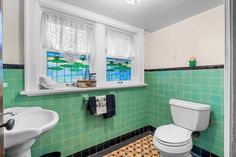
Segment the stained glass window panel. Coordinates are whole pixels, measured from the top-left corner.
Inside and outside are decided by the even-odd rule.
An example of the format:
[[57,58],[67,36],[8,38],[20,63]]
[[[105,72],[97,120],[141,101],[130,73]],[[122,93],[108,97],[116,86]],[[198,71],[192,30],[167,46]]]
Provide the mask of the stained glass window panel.
[[73,54],[73,62],[66,57],[62,53],[58,52],[47,52],[47,76],[52,78],[55,81],[61,83],[69,83],[74,82],[76,81],[78,77],[82,78],[84,77],[86,72],[89,68],[89,57],[86,55]]
[[106,58],[106,79],[108,82],[111,81],[127,81],[131,80],[131,60],[127,59],[108,58]]

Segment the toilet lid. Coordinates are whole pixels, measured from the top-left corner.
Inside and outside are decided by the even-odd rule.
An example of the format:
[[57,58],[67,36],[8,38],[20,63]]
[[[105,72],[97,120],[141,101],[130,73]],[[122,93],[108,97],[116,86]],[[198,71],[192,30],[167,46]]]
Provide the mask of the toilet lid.
[[155,132],[155,136],[157,140],[162,142],[163,143],[170,145],[181,145],[189,143],[189,142],[191,139],[191,137],[192,131],[186,129],[172,124],[168,125],[162,126],[158,128],[157,128]]

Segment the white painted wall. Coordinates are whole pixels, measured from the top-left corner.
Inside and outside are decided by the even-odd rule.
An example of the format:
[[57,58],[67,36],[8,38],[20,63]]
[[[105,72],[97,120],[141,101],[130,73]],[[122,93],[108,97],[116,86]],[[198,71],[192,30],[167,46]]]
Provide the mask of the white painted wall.
[[149,68],[150,62],[150,57],[149,57],[151,54],[151,33],[147,32],[144,32],[144,55],[145,53],[144,58],[144,64],[145,70],[148,66]]
[[[224,37],[225,33],[224,22],[224,5],[218,7],[197,15],[185,20],[150,34],[148,33],[145,34],[145,43],[146,47],[145,52],[145,69],[159,68],[180,67],[188,66],[188,59],[192,56],[196,56],[198,61],[198,65],[207,65],[224,64],[224,57],[225,47],[224,45],[225,41]],[[148,41],[151,40],[151,45]]]
[[[175,24],[153,33],[145,32],[144,40],[145,58],[144,56],[145,64],[145,69],[157,68],[178,67],[187,66],[187,61],[190,56],[194,55],[197,57],[199,65],[224,64],[224,5],[216,8],[200,14]],[[6,64],[24,64],[24,45],[23,38],[24,40],[23,31],[23,0],[5,0],[3,4],[3,10],[4,16],[3,20],[4,24],[3,33],[4,37],[3,54],[3,62]]]
[[3,3],[3,62],[6,64],[23,64],[24,52],[23,47],[24,49],[24,34],[23,15],[24,10],[23,9],[23,0],[4,0]]

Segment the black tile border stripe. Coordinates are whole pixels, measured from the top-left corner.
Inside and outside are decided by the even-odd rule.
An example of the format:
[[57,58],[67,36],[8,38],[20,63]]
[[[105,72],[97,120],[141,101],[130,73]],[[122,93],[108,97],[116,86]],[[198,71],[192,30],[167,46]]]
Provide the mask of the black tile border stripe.
[[88,156],[91,157],[101,157],[113,152],[119,149],[132,143],[145,137],[153,133],[149,131],[147,132],[143,132],[145,133],[136,136],[130,139],[125,140],[125,141],[110,147],[109,148],[97,153],[93,155]]
[[192,152],[197,155],[201,157],[220,157],[218,156],[203,149],[201,149],[201,148],[194,145],[192,149]]
[[3,68],[6,69],[24,69],[24,65],[22,64],[3,64]]
[[167,71],[182,70],[197,70],[212,69],[220,69],[224,68],[224,65],[222,64],[218,65],[210,65],[202,66],[198,66],[194,68],[186,67],[178,67],[168,68],[152,69],[145,69],[145,72],[149,72],[160,71]]
[[[132,131],[128,133],[112,139],[105,142],[101,143],[97,145],[83,150],[79,152],[68,156],[69,157],[87,157],[101,152],[108,149],[109,148],[122,143],[130,139],[138,136],[142,134],[148,132],[152,132],[153,134],[156,128],[152,126],[149,125],[139,129]],[[220,157],[216,155],[207,151],[196,146],[193,146],[192,152],[201,157]]]
[[[219,69],[224,68],[224,65],[222,64],[218,65],[210,65],[202,66],[198,66],[193,69],[192,69],[188,67],[178,67],[168,68],[152,69],[145,69],[146,72],[161,71],[167,71],[182,70],[193,70],[208,69]],[[3,64],[3,68],[6,69],[24,69],[24,65],[22,64]]]
[[146,132],[150,131],[150,126],[145,126],[145,127],[132,131],[128,133],[112,139],[105,142],[101,143],[97,145],[86,149],[72,155],[71,155],[67,157],[86,157],[92,155],[93,155],[109,148],[127,140],[142,134]]

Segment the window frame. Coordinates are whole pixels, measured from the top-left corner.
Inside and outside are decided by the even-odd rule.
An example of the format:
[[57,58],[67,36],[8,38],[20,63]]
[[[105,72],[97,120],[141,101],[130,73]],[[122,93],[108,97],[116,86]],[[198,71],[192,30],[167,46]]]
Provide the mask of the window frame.
[[[107,60],[107,58],[124,59],[129,59],[131,62],[131,80],[125,81],[107,81],[107,80],[105,77],[106,81],[106,85],[112,86],[121,85],[128,85],[133,83],[136,79],[137,75],[135,74],[136,72],[134,68],[135,68],[136,64],[134,64],[136,59],[137,55],[136,56],[132,56],[129,58],[115,57],[107,55],[106,52],[105,53],[105,57]],[[121,33],[130,34],[131,34],[134,41],[133,40],[134,52],[135,50],[136,45],[137,47],[136,43],[137,44],[135,40],[135,34],[131,32],[125,31],[127,30],[122,30],[117,28],[109,27],[111,26],[106,26],[105,29],[105,45],[106,45],[106,33],[107,29],[109,31],[113,31]],[[105,71],[105,75],[107,76],[107,71]],[[105,52],[106,51],[106,47],[105,46]]]
[[[51,9],[57,11],[84,19],[89,20],[95,23],[94,29],[95,33],[94,40],[94,50],[91,54],[91,67],[93,67],[92,72],[96,72],[97,85],[97,89],[102,89],[119,88],[140,86],[144,86],[144,65],[143,61],[144,37],[144,30],[124,23],[89,11],[59,1],[53,0],[25,0],[25,12],[24,33],[25,37],[24,41],[25,53],[24,57],[25,63],[25,89],[20,94],[27,95],[32,95],[33,92],[42,94],[38,87],[39,81],[39,75],[45,72],[42,67],[45,63],[45,55],[41,52],[46,51],[42,47],[40,31],[40,25],[43,8]],[[135,58],[132,62],[132,76],[133,80],[120,85],[116,83],[106,83],[106,67],[105,44],[105,31],[106,27],[111,27],[129,32],[134,33],[135,47]],[[53,95],[53,90],[51,92]],[[49,93],[51,91],[46,91]],[[68,90],[64,90],[65,92]]]
[[[63,17],[63,19],[66,17],[68,17],[70,21],[81,23],[82,26],[82,22],[85,25],[90,25],[89,27],[91,31],[90,34],[93,39],[94,39],[94,22],[89,20],[84,19],[79,17],[73,16],[75,15],[70,15],[70,14],[54,10],[50,10],[46,8],[46,9],[42,7],[42,12],[41,17],[43,13],[45,10],[47,14],[48,12],[51,14],[55,13],[55,15],[59,17]],[[47,76],[47,72],[48,70],[46,65],[48,64],[47,61],[47,52],[57,52],[62,54],[63,56],[63,51],[47,48],[43,48],[42,52],[41,53],[41,57],[39,57],[40,63],[40,67],[39,65],[40,71],[40,76]],[[61,87],[66,87],[67,85],[73,83],[71,82],[57,82],[58,86]],[[91,61],[90,56],[91,58],[91,53],[78,53],[78,55],[88,55],[89,57],[89,70],[91,70],[91,66],[90,65]],[[90,51],[93,51],[94,49],[94,40],[91,40],[90,43]],[[77,38],[77,31],[79,30],[75,30],[76,36]],[[61,27],[62,30],[64,25],[62,24]],[[42,23],[42,19],[40,19],[40,23]],[[39,31],[42,32],[42,30]],[[45,33],[44,31],[43,33]],[[62,36],[64,36],[63,34]]]

